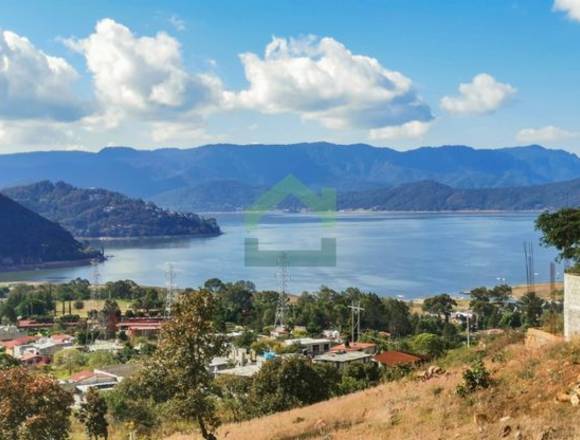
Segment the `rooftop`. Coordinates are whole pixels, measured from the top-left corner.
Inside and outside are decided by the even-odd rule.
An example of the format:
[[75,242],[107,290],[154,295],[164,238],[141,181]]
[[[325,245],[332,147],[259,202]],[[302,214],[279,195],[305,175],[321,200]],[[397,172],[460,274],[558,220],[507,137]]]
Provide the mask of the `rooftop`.
[[245,377],[252,377],[258,373],[262,365],[253,364],[249,364],[251,365],[242,366],[229,369],[225,369],[218,372],[217,374],[224,375],[229,375]]
[[343,352],[362,351],[371,348],[375,348],[376,344],[373,343],[356,342],[348,344],[350,345],[345,347],[345,344],[340,344],[333,347],[331,349],[332,352]]
[[320,355],[315,357],[313,361],[332,362],[351,362],[368,358],[369,358],[373,355],[363,352],[359,351],[349,351],[347,352],[341,352],[339,353],[335,352],[331,352]]
[[325,338],[317,338],[319,339],[311,338],[297,338],[295,339],[289,339],[284,341],[284,344],[287,345],[298,344],[306,346],[309,345],[326,344],[330,344],[330,340]]

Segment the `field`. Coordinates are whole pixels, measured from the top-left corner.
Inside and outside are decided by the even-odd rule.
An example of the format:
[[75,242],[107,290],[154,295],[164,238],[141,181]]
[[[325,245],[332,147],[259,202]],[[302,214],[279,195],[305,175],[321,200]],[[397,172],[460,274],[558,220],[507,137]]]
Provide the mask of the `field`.
[[[76,309],[74,305],[74,300],[71,309],[73,314],[76,314],[83,318],[87,316],[88,312],[91,310],[102,310],[105,300],[94,300],[84,300],[82,309]],[[131,302],[126,300],[115,300],[119,306],[120,309],[124,314],[130,307]],[[57,317],[62,315],[62,302],[57,302],[56,311],[56,315]],[[68,302],[65,306],[65,310],[68,315]]]
[[[486,364],[492,373],[495,384],[492,388],[478,392],[464,399],[456,395],[455,388],[462,379],[463,363],[471,354],[467,352],[462,354],[467,357],[450,359],[447,373],[426,382],[408,379],[399,383],[392,383],[318,404],[241,423],[222,426],[216,436],[220,439],[251,440],[331,439],[335,440],[370,439],[417,439],[428,440],[451,439],[495,439],[499,438],[542,439],[578,439],[580,435],[579,408],[567,403],[559,403],[555,401],[557,395],[576,383],[580,378],[580,344],[559,344],[547,350],[535,351],[526,348],[523,344],[498,340],[486,345]],[[191,436],[173,435],[166,440],[191,440]]]

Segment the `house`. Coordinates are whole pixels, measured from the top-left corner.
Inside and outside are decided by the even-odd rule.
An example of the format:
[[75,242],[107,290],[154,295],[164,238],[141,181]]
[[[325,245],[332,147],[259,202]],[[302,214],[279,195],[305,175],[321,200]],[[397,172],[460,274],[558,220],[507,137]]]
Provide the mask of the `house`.
[[358,342],[351,342],[353,343],[340,344],[335,346],[330,349],[330,351],[335,353],[344,352],[363,352],[372,355],[377,352],[377,348],[376,344],[372,343]]
[[277,355],[272,352],[268,352],[261,356],[257,356],[256,362],[248,364],[236,366],[237,367],[223,369],[216,371],[216,375],[228,375],[240,377],[252,377],[256,375],[261,369],[264,363],[267,361],[274,359]]
[[120,364],[117,365],[99,369],[95,369],[94,373],[99,375],[111,377],[111,378],[116,380],[119,383],[135,374],[140,368],[135,364]]
[[160,332],[164,320],[161,318],[132,318],[119,322],[117,325],[118,329],[126,332],[129,337],[141,337],[152,338],[157,337]]
[[41,355],[37,353],[31,352],[27,352],[19,359],[22,364],[29,367],[41,366],[50,365],[51,361],[50,357]]
[[387,367],[394,367],[406,365],[416,365],[421,363],[425,360],[422,357],[407,353],[399,351],[386,351],[381,353],[374,356],[373,358],[380,366]]
[[330,329],[328,330],[324,330],[322,333],[324,337],[331,340],[332,341],[340,342],[341,336],[339,331],[338,330],[334,330]]
[[328,339],[299,338],[295,339],[284,340],[284,344],[286,346],[299,345],[302,349],[302,353],[306,355],[316,356],[316,355],[328,352],[330,349],[331,341]]
[[245,377],[249,378],[255,376],[259,372],[261,368],[261,364],[256,363],[237,367],[225,369],[220,370],[215,373],[218,375],[227,375],[241,377]]
[[27,330],[31,330],[48,329],[54,326],[54,322],[41,322],[34,320],[19,320],[17,323],[17,327],[20,329]]
[[348,365],[356,362],[363,363],[367,363],[371,362],[372,358],[372,354],[367,353],[363,351],[343,351],[341,352],[331,352],[316,356],[313,360],[314,363],[320,363],[329,364],[334,366],[339,369],[343,368]]
[[33,336],[23,336],[12,340],[0,342],[0,346],[4,347],[6,353],[16,358],[15,351],[18,352],[21,347],[30,344],[40,338]]

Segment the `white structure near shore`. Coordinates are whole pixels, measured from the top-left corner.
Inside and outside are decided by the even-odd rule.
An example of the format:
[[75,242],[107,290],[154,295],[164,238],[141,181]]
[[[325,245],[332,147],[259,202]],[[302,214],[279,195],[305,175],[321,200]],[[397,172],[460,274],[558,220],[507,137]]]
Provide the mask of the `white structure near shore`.
[[568,341],[574,337],[580,337],[580,275],[567,273],[566,272],[564,280],[564,331],[565,339]]

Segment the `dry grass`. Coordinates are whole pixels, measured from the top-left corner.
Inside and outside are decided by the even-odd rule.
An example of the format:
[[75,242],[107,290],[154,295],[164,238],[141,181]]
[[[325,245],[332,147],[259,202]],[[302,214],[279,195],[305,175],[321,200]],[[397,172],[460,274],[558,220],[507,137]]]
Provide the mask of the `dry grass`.
[[[252,440],[347,439],[417,439],[428,440],[451,439],[492,439],[503,438],[503,433],[510,431],[504,438],[539,439],[580,439],[580,408],[555,402],[555,397],[576,381],[580,373],[580,343],[558,345],[548,350],[530,351],[520,343],[509,345],[503,349],[501,342],[490,344],[486,362],[497,384],[488,390],[481,391],[465,399],[457,397],[454,390],[462,378],[462,368],[454,368],[444,375],[426,382],[419,382],[409,379],[402,382],[383,385],[375,388],[314,405],[241,423],[225,425],[218,432],[218,439]],[[185,440],[193,437],[174,435],[170,440]],[[475,423],[476,414],[480,424]]]
[[[535,291],[537,295],[545,299],[551,299],[552,295],[551,287],[550,283],[545,283],[541,284],[535,284]],[[512,296],[516,298],[520,298],[527,293],[527,285],[518,285],[512,287]],[[563,283],[556,283],[555,288],[556,292],[564,290]]]
[[[83,300],[83,308],[77,310],[74,306],[74,302],[71,310],[73,314],[79,315],[81,318],[85,318],[90,310],[102,310],[105,300],[99,299],[98,300],[92,299]],[[124,300],[115,300],[123,314],[130,308],[130,301]],[[56,303],[56,315],[57,317],[62,315],[62,302],[58,301]],[[66,314],[68,314],[68,301],[65,307]]]

